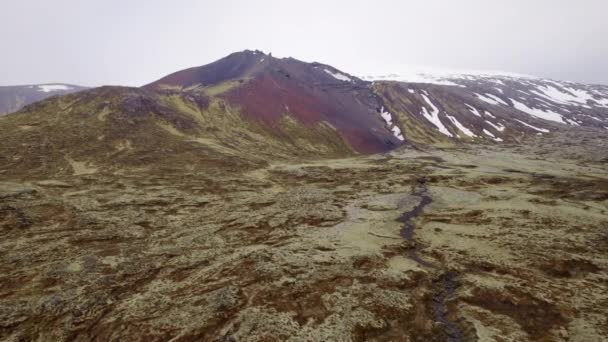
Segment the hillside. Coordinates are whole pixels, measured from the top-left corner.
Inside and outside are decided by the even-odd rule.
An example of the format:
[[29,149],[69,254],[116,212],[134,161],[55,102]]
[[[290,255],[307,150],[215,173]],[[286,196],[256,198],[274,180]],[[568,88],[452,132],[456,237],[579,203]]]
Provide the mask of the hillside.
[[19,175],[63,175],[102,172],[117,172],[124,169],[147,169],[154,172],[186,167],[192,170],[220,168],[245,168],[264,164],[271,160],[347,156],[353,153],[349,146],[336,134],[334,128],[324,123],[305,126],[296,121],[284,118],[276,123],[276,130],[242,117],[237,109],[222,99],[195,91],[166,91],[156,93],[137,88],[103,87],[42,101],[29,106],[17,113],[0,118],[0,130],[4,142],[0,147],[1,169],[4,174]]

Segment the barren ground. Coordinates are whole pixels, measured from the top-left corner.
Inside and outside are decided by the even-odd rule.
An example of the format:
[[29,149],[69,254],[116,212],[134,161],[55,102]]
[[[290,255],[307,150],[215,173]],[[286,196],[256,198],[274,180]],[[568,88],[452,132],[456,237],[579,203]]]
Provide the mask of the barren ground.
[[[278,163],[254,171],[206,173],[158,173],[151,169],[126,170],[121,174],[105,174],[77,166],[73,176],[48,179],[0,179],[0,339],[11,341],[33,340],[250,341],[477,341],[606,341],[608,332],[608,148],[597,143],[566,145],[557,139],[520,146],[475,146],[446,150],[403,150],[380,156],[295,163]],[[411,240],[403,239],[400,217],[420,204],[423,193],[433,200],[410,220],[414,228]]]

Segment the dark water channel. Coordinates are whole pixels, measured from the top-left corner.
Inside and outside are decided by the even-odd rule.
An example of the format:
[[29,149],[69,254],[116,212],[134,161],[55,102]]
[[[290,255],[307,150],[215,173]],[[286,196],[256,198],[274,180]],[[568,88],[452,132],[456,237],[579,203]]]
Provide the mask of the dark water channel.
[[413,220],[423,213],[425,207],[432,203],[433,199],[428,193],[425,179],[421,177],[412,195],[420,197],[419,203],[411,210],[403,213],[399,219],[404,225],[399,234],[414,247],[408,249],[408,257],[415,261],[424,267],[434,269],[441,271],[441,275],[437,283],[437,288],[436,293],[433,298],[432,310],[436,321],[441,323],[445,330],[448,342],[457,342],[464,341],[464,337],[462,332],[458,325],[451,321],[448,316],[448,311],[446,303],[455,293],[458,286],[457,277],[456,273],[442,271],[441,268],[423,259],[418,253],[419,247],[414,244],[415,226]]

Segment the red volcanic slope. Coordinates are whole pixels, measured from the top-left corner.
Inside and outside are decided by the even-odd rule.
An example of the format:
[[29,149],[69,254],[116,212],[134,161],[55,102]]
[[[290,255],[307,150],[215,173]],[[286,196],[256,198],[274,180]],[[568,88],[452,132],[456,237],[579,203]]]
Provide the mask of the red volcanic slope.
[[329,66],[318,63],[307,63],[290,58],[277,59],[255,50],[237,53],[205,66],[188,69],[174,73],[144,87],[154,89],[161,85],[168,85],[186,87],[199,84],[206,86],[236,79],[248,79],[242,85],[222,95],[227,101],[242,108],[243,114],[250,119],[259,121],[271,128],[279,129],[277,124],[283,115],[289,115],[305,125],[311,126],[323,121],[330,123],[354,150],[363,153],[384,152],[402,144],[386,127],[379,114],[380,102],[369,88],[368,83],[347,75]]

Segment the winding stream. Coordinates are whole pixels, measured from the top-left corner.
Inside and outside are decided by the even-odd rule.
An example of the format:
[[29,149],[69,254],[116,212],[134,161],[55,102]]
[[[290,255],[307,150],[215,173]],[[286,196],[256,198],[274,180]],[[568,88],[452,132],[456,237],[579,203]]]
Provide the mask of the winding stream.
[[[448,318],[448,311],[446,303],[455,293],[458,283],[455,279],[457,275],[453,272],[444,272],[438,267],[420,257],[418,253],[419,247],[415,245],[408,250],[408,257],[415,261],[424,267],[438,270],[442,273],[438,282],[439,293],[434,296],[432,307],[435,319],[443,325],[447,334],[447,342],[457,342],[464,341],[464,336],[460,328]],[[413,243],[414,239],[415,224],[412,221],[423,212],[425,207],[432,203],[433,199],[427,193],[426,178],[421,178],[412,194],[421,198],[420,202],[411,210],[403,213],[399,219],[404,225],[399,234],[407,241]]]

